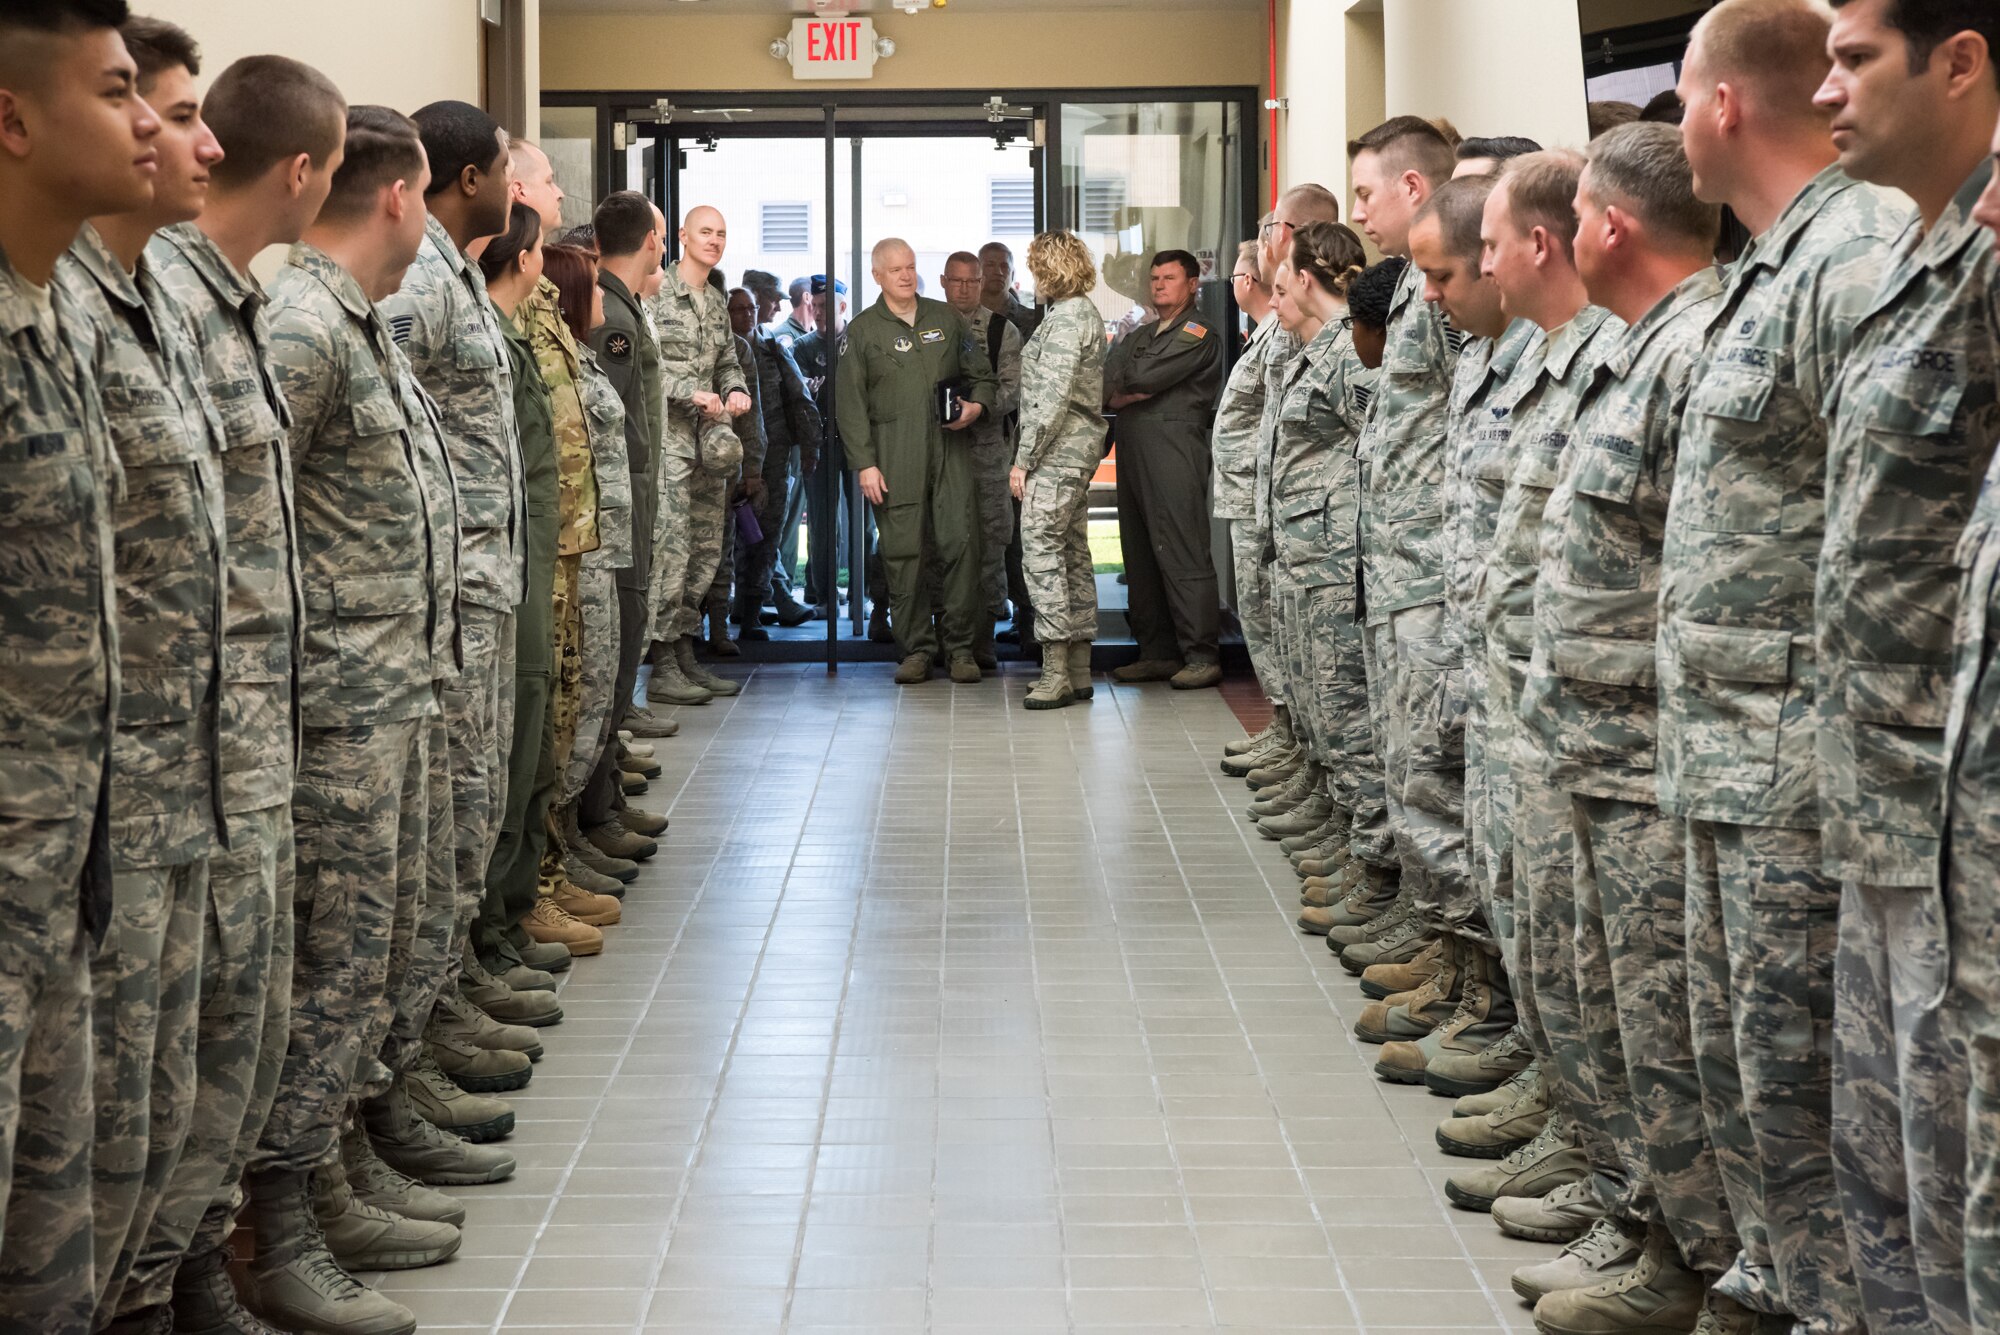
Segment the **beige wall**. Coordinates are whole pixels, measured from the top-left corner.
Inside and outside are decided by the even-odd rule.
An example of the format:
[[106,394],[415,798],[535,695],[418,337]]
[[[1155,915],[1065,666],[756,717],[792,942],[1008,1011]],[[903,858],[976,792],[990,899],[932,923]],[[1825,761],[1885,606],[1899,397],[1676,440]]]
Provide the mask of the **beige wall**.
[[[1109,10],[997,14],[955,9],[917,14],[875,13],[877,32],[896,41],[897,55],[877,63],[873,79],[822,85],[793,79],[789,65],[768,55],[769,42],[789,32],[789,17],[781,14],[543,14],[541,26],[542,86],[559,90],[748,91],[824,87],[845,93],[869,89],[1066,88],[1198,85],[1259,85],[1265,82],[1264,18],[1259,12]],[[1333,0],[1302,0],[1323,6]]]
[[1586,97],[1576,0],[1384,0],[1386,112],[1449,118],[1463,135],[1525,135],[1546,145],[1583,144],[1587,136]]
[[337,13],[289,0],[154,0],[135,6],[185,26],[200,42],[205,52],[205,72],[212,75],[237,58],[248,54],[277,53],[307,62],[334,79],[351,103],[380,103],[408,111],[443,97],[478,102],[481,82],[478,0],[341,0]]

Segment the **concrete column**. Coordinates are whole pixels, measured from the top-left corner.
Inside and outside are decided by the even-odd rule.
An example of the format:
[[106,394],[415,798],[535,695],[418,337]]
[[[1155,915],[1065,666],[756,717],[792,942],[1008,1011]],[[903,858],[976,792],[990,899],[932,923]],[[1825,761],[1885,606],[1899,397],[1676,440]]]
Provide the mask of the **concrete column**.
[[1579,16],[1575,0],[1382,0],[1385,99],[1388,114],[1449,118],[1463,135],[1524,135],[1549,146],[1581,146],[1587,138],[1586,93],[1582,66]]

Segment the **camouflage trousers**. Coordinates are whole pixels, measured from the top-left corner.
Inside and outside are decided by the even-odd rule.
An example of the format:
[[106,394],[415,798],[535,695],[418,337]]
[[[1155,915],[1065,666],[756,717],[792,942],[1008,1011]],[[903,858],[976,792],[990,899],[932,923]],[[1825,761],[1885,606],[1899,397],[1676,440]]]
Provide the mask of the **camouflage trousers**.
[[539,888],[546,894],[562,874],[565,849],[560,833],[561,822],[557,815],[579,731],[583,669],[582,612],[580,601],[581,556],[557,556],[553,598],[555,651],[550,703],[553,765],[560,781],[548,815],[548,835],[540,865]]
[[261,1169],[300,1173],[335,1162],[363,1066],[382,1050],[403,983],[394,966],[409,959],[430,867],[429,811],[432,770],[428,750],[433,720],[418,718],[372,724],[304,728],[293,808],[296,859],[293,1001],[285,1062],[256,1158]]
[[[998,620],[1006,615],[1008,596],[1006,552],[1013,539],[1016,518],[1009,480],[1015,454],[1010,442],[1003,438],[969,445],[976,498],[980,562],[980,587],[985,600],[986,615]],[[1083,483],[1086,498],[1079,512],[1087,512],[1088,475]],[[1025,505],[1021,522],[1026,529]],[[1071,638],[1094,638],[1094,634]],[[1087,555],[1087,529],[1084,547]]]
[[1486,670],[1483,662],[1468,652],[1465,669],[1464,785],[1467,869],[1485,923],[1490,927],[1492,941],[1512,986],[1528,986],[1514,888],[1513,847],[1513,779],[1504,758],[1489,743],[1489,723],[1486,713]]
[[204,924],[195,1055],[195,1097],[191,1131],[116,1310],[121,1317],[169,1300],[174,1275],[185,1255],[221,1249],[234,1226],[238,1183],[256,1147],[275,1094],[289,1034],[292,942],[293,851],[289,805],[229,815],[233,847],[210,860],[207,920]]
[[[1967,1047],[1967,1196],[1965,1208],[1965,1271],[1971,1328],[1982,1335],[2000,1330],[2000,902],[1993,893],[2000,873],[1990,837],[1958,837],[1952,841],[1944,878],[1952,984],[1939,1010],[1953,1013],[1952,1025],[1964,1034]],[[1954,814],[1968,805],[1962,792],[1953,795]]]
[[516,697],[515,664],[516,615],[466,602],[461,611],[462,674],[441,684],[452,799],[451,821],[453,861],[452,931],[445,962],[446,985],[455,985],[462,967],[463,949],[487,895],[487,873],[496,848],[506,799]]
[[47,836],[24,820],[10,820],[0,847],[0,1071],[0,1243],[0,1333],[7,1335],[89,1335],[98,1287],[93,1259],[92,1160],[94,1043],[91,1022],[90,942],[81,928],[79,885],[74,864],[67,875],[49,875],[51,861],[82,861],[82,854],[52,851],[80,846],[88,837],[75,827],[58,827]]
[[1579,795],[1574,798],[1576,841],[1575,865],[1581,1005],[1598,1093],[1627,1178],[1618,1216],[1634,1222],[1662,1220],[1689,1266],[1712,1280],[1730,1268],[1742,1248],[1705,1123],[1691,1026],[1686,905],[1686,837],[1683,822],[1650,803]]
[[[423,1035],[443,988],[455,985],[462,968],[465,938],[459,931],[448,727],[441,710],[427,719],[423,756],[427,772],[423,826],[425,852],[420,898],[413,902],[397,899],[397,929],[392,939],[392,954],[393,1010],[389,1029],[376,1062],[364,1057],[365,1077],[357,1082],[356,1099],[374,1098],[388,1092],[394,1077],[412,1069],[423,1052]],[[413,931],[403,931],[405,921],[413,923]]]
[[[1094,641],[1098,632],[1095,575],[1088,540],[1089,474],[1043,468],[1028,475],[1024,489],[1021,528],[1023,574],[1034,610],[1036,635],[1040,640],[1056,642]],[[978,473],[981,451],[974,449],[974,462],[979,493],[982,554],[982,583],[990,609],[995,606],[993,577],[996,558],[999,564],[999,605],[1006,602],[1004,557],[1008,533],[1003,527],[998,548],[992,548],[992,516],[988,513],[985,476]],[[1012,526],[1011,499],[1007,508],[1007,526]]]
[[[1936,893],[1848,882],[1842,885],[1836,954],[1832,1150],[1842,1216],[1871,1335],[1962,1335],[1970,1329],[1965,1269],[1968,1089],[1977,1035],[1968,1031],[1965,1006],[1937,1004],[1946,993],[1951,960],[1944,903]],[[1991,897],[1991,882],[1976,887],[1977,896]]]
[[109,1320],[180,1159],[192,1119],[196,1090],[195,1054],[204,912],[209,899],[209,862],[206,858],[177,866],[116,869],[113,879],[113,910],[109,928],[92,961],[95,1137],[92,1160],[95,1270],[99,1323]]
[[1706,1126],[1743,1249],[1716,1289],[1751,1310],[1794,1317],[1798,1335],[1860,1335],[1865,1323],[1839,1212],[1831,1158],[1831,1061],[1839,885],[1824,876],[1818,831],[1757,827],[1692,820],[1687,822],[1687,941],[1693,1038]]
[[[1597,1192],[1607,1203],[1623,1197],[1625,1171],[1609,1127],[1614,1115],[1601,1102],[1584,1009],[1585,995],[1595,996],[1601,1013],[1612,1008],[1601,946],[1594,951],[1600,976],[1586,984],[1577,899],[1575,817],[1572,798],[1537,776],[1521,781],[1516,789],[1514,855],[1517,894],[1525,900],[1526,917],[1520,924],[1528,980],[1515,979],[1515,1000],[1520,1022],[1535,1052],[1543,1058],[1542,1071],[1554,1108],[1572,1121],[1591,1168]],[[1498,728],[1490,740],[1497,745],[1514,745],[1513,728],[1507,727],[1504,741]],[[1592,933],[1602,942],[1601,926]]]
[[1283,662],[1284,690],[1294,729],[1309,756],[1327,772],[1331,800],[1348,822],[1350,854],[1371,866],[1393,867],[1397,861],[1388,821],[1385,790],[1368,709],[1363,647],[1364,631],[1355,615],[1351,591],[1338,584],[1309,583],[1273,564],[1268,575],[1274,591],[1274,625],[1284,626],[1277,639]]
[[1389,822],[1407,890],[1412,894],[1420,920],[1437,932],[1452,932],[1491,945],[1467,872],[1464,819],[1463,678],[1443,630],[1444,607],[1431,604],[1397,611],[1367,627],[1364,641],[1371,715],[1383,762]]
[[1261,691],[1275,703],[1284,703],[1284,673],[1276,659],[1272,641],[1274,614],[1270,564],[1263,559],[1268,526],[1261,526],[1251,519],[1228,519],[1235,591],[1235,611]]
[[565,805],[578,802],[608,740],[612,698],[619,665],[619,614],[616,585],[611,569],[592,565],[588,554],[581,561],[578,578],[579,640],[581,674],[579,679],[576,732],[559,799]]
[[702,603],[719,564],[732,478],[702,469],[694,460],[664,456],[660,462],[660,503],[655,528],[653,573],[649,594],[652,613],[652,640],[668,644],[697,633]]

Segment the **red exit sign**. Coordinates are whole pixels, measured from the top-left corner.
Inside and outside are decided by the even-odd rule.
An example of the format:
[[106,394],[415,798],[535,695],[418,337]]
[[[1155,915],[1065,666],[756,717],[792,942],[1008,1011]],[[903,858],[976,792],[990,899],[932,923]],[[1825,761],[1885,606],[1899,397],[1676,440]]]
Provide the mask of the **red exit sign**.
[[801,79],[863,79],[871,77],[876,58],[876,37],[872,18],[798,19],[794,21],[790,41],[791,62],[795,77]]

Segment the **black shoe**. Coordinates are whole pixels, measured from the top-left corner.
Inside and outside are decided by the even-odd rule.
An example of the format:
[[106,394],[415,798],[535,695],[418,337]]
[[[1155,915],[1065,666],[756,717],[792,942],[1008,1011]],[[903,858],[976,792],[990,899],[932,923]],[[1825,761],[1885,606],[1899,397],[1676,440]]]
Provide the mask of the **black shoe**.
[[757,642],[769,641],[771,637],[768,631],[761,625],[740,627],[736,638],[740,641]]

